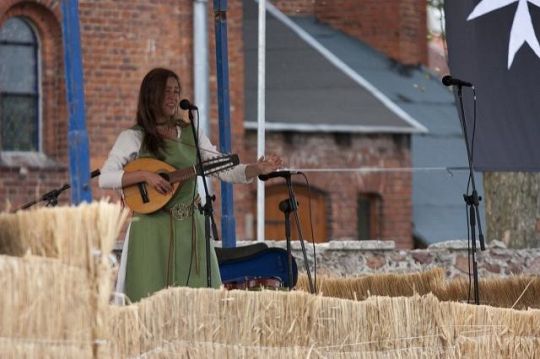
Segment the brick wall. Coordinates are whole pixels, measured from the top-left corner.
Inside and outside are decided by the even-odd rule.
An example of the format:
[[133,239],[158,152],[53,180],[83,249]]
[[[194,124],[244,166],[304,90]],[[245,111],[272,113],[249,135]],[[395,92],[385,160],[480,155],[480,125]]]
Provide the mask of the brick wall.
[[[80,14],[85,83],[87,126],[89,136],[92,168],[96,168],[102,165],[118,133],[134,124],[138,92],[143,76],[154,67],[167,67],[180,75],[184,96],[192,98],[192,28],[191,3],[170,0],[152,4],[144,0],[126,1],[89,0],[80,2]],[[94,197],[98,198],[107,193],[94,187]],[[166,31],[163,24],[167,24]]]
[[319,20],[365,42],[395,60],[406,65],[428,64],[427,37],[427,5],[426,0],[298,0],[270,0],[276,7],[289,16],[314,16]]
[[[365,174],[330,171],[322,173],[307,173],[310,185],[328,194],[329,222],[329,238],[333,240],[348,240],[357,238],[357,221],[356,214],[358,193],[375,193],[382,196],[382,240],[394,240],[398,248],[412,248],[412,230],[411,221],[412,217],[411,196],[412,178],[410,173],[402,172],[393,172]],[[407,136],[377,135],[352,135],[347,141],[332,134],[299,134],[267,133],[266,140],[267,153],[277,153],[286,161],[287,167],[300,169],[313,168],[320,169],[329,168],[404,167],[410,166],[411,162]],[[246,147],[256,148],[256,132],[248,131],[246,135]],[[255,202],[256,188],[253,184],[250,194]]]
[[314,13],[314,7],[317,0],[271,0],[270,2],[283,12],[288,15],[292,16],[313,15]]
[[315,15],[318,19],[352,36],[362,40],[399,62],[406,65],[427,64],[427,47],[426,1],[417,0],[316,0],[314,9]]
[[40,3],[11,0],[0,2],[0,24],[10,17],[17,16],[22,16],[31,22],[40,39],[41,59],[41,78],[43,126],[43,149],[51,160],[46,163],[37,162],[32,160],[22,161],[22,166],[0,166],[0,196],[3,201],[0,207],[9,206],[16,208],[25,203],[35,199],[37,195],[59,187],[67,180],[66,164],[67,158],[67,137],[57,135],[67,132],[66,112],[64,83],[63,49],[60,22],[60,10],[57,1],[44,1]]
[[[138,91],[143,76],[152,68],[157,66],[168,67],[181,76],[184,97],[193,98],[192,2],[183,1],[161,1],[157,3],[145,1],[81,0],[79,6],[85,87],[86,121],[89,138],[92,170],[101,166],[120,131],[134,124]],[[69,181],[67,169],[67,128],[68,118],[65,103],[63,57],[63,47],[61,33],[61,13],[58,1],[31,2],[20,0],[10,0],[0,3],[0,23],[11,16],[25,16],[35,25],[41,41],[42,67],[44,138],[44,153],[54,161],[52,169],[30,166],[30,170],[14,167],[0,166],[0,192],[16,207],[34,198],[36,190],[40,193],[56,188]],[[243,158],[243,117],[244,101],[242,23],[242,4],[238,1],[229,2],[228,23],[232,150]],[[218,126],[213,5],[210,1],[208,5],[211,83],[211,112],[212,140],[218,146]],[[116,193],[99,189],[95,179],[93,183],[93,198],[109,196],[114,200],[119,199]],[[235,188],[235,198],[240,204],[244,199],[244,191]],[[238,217],[239,236],[243,237],[243,216]],[[69,191],[61,198],[69,201]],[[215,207],[219,218],[219,200]],[[219,186],[216,182],[215,188],[219,194]]]
[[[66,183],[66,166],[56,166],[45,169],[37,168],[4,167],[0,168],[0,190],[2,201],[0,204],[0,209],[13,210],[20,208],[24,204],[34,201],[39,201],[40,196],[54,189],[57,189]],[[69,190],[58,196],[59,204],[68,204],[70,199]],[[45,205],[47,202],[40,202],[35,206]]]
[[[192,3],[172,0],[153,2],[144,1],[80,0],[81,34],[84,70],[87,120],[92,168],[100,168],[118,133],[133,124],[139,86],[144,75],[155,66],[169,67],[181,76],[184,97],[192,98]],[[35,192],[44,193],[67,182],[67,115],[65,103],[63,57],[60,24],[59,1],[36,1],[10,0],[0,3],[0,22],[13,14],[28,16],[37,27],[42,41],[43,59],[45,153],[56,162],[47,168],[29,167],[28,171],[17,168],[0,167],[0,193],[12,201],[15,207],[34,197]],[[401,249],[411,245],[411,179],[409,175],[388,173],[368,175],[321,175],[312,181],[319,189],[336,188],[351,188],[348,192],[337,191],[330,194],[332,224],[331,228],[332,238],[339,239],[354,238],[356,199],[357,191],[380,193],[383,197],[384,211],[383,239],[395,239]],[[268,141],[268,152],[281,153],[291,167],[406,166],[411,163],[407,143],[388,135],[354,139],[350,147],[340,147],[331,135],[319,135],[308,138],[304,135],[294,135],[300,145],[287,144],[283,134],[270,134]],[[256,161],[255,133],[249,133],[244,138],[244,80],[243,76],[242,1],[230,1],[228,11],[228,25],[231,115],[232,151],[238,153],[244,162]],[[211,137],[216,145],[218,138],[213,4],[208,2],[209,24],[211,84]],[[238,239],[245,239],[244,222],[246,215],[253,212],[254,186],[246,187],[238,184],[235,188],[235,209]],[[308,12],[313,3],[321,13],[323,6],[306,0],[290,7]],[[98,189],[95,179],[93,185],[94,199],[112,195],[113,200],[118,199],[115,193]],[[219,185],[215,183],[214,189],[219,199]],[[214,206],[218,215],[220,206],[218,200]],[[69,192],[63,197],[69,201]],[[335,156],[344,152],[347,156]]]

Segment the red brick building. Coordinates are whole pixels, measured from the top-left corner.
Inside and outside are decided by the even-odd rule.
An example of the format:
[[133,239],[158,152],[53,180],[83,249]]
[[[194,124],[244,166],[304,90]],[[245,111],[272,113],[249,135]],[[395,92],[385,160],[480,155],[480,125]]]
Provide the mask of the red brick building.
[[[152,68],[158,66],[168,67],[181,75],[185,97],[192,97],[193,30],[192,1],[146,1],[80,0],[80,13],[86,104],[86,121],[89,138],[92,169],[100,167],[120,130],[133,124],[138,90],[142,76]],[[18,132],[3,134],[4,141],[0,143],[0,196],[16,208],[43,193],[68,182],[67,125],[60,4],[54,0],[5,0],[0,3],[0,28],[15,18],[22,20],[35,36],[34,46],[36,61],[33,67],[35,93],[24,94],[36,100],[36,135],[32,145],[14,151],[7,140]],[[358,239],[359,206],[365,206],[364,212],[372,214],[361,223],[370,223],[369,238],[394,240],[399,248],[412,247],[411,175],[405,172],[398,173],[309,175],[315,208],[314,219],[322,240]],[[418,0],[394,0],[381,2],[373,0],[280,0],[273,2],[288,15],[309,15],[363,41],[401,64],[418,64],[427,62],[426,31],[426,3]],[[348,136],[344,134],[285,132],[274,131],[267,135],[267,152],[279,153],[291,168],[331,168],[372,166],[395,167],[411,167],[409,135],[377,134]],[[245,128],[245,86],[242,0],[229,1],[228,18],[230,87],[233,151],[238,153],[244,162],[256,160],[256,133]],[[255,185],[243,186],[235,186],[235,212],[237,224],[237,240],[254,239],[250,229],[255,213]],[[212,140],[217,143],[217,121],[212,3],[209,3],[211,110]],[[267,188],[269,214],[278,196],[275,188]],[[94,182],[93,193],[95,199],[114,194],[100,190]],[[3,42],[3,52],[10,46],[30,46],[26,43]],[[297,193],[302,200],[308,196],[301,186]],[[302,219],[307,223],[306,213],[301,212]],[[69,200],[69,194],[64,194],[63,201]],[[0,88],[2,94],[11,92]]]

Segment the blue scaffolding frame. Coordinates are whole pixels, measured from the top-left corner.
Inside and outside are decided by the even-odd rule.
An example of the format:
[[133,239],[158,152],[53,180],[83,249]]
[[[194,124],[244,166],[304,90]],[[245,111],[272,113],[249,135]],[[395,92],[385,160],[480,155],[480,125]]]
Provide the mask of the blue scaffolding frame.
[[[228,56],[227,21],[227,0],[214,0],[216,56],[217,76],[217,84],[219,123],[219,132],[220,146],[219,148],[222,153],[231,153],[230,110],[229,87]],[[221,219],[222,239],[224,247],[235,247],[236,243],[235,226],[236,228],[233,206],[233,189],[231,183],[221,182],[222,215]]]
[[65,74],[67,103],[69,114],[68,141],[69,151],[69,167],[71,190],[71,204],[78,204],[84,201],[92,202],[92,193],[90,183],[89,144],[85,118],[85,105],[83,71],[78,9],[78,0],[63,0],[61,5],[62,15],[62,24],[64,51]]

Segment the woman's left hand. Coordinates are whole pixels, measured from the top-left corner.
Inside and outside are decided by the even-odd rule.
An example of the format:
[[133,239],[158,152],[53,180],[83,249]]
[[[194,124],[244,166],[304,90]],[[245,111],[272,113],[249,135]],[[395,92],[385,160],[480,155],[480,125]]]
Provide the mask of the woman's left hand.
[[262,156],[258,159],[256,163],[248,165],[246,168],[246,177],[249,179],[257,176],[263,174],[267,174],[274,171],[283,166],[283,162],[281,158],[274,154],[267,156]]
[[275,171],[283,165],[283,162],[280,157],[274,154],[272,154],[267,157],[263,156],[260,157],[256,163],[256,166],[258,171],[258,175],[265,174]]

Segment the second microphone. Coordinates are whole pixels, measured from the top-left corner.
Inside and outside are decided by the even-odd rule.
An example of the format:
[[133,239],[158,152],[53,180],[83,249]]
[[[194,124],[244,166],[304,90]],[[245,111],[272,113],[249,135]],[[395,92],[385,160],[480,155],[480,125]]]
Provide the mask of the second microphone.
[[197,108],[197,106],[196,106],[190,102],[190,101],[186,99],[182,99],[179,105],[181,109],[186,110],[196,110]]
[[270,179],[279,177],[286,178],[290,177],[291,175],[302,174],[302,172],[298,171],[291,171],[285,170],[283,171],[277,171],[271,172],[267,174],[259,175],[258,177],[261,181],[265,181]]

